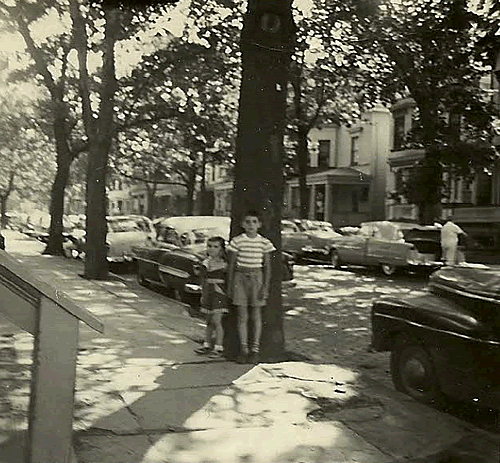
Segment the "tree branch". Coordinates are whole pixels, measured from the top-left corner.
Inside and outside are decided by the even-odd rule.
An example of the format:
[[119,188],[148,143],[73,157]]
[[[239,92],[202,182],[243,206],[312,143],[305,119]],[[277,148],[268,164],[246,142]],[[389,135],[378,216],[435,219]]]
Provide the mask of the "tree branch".
[[[35,62],[36,70],[42,77],[49,92],[54,99],[58,99],[58,91],[52,75],[48,69],[47,65],[44,60],[41,51],[36,45],[29,30],[29,27],[18,8],[11,10],[14,14],[21,34],[24,40],[29,53]],[[20,3],[24,5],[24,1]]]
[[153,180],[145,178],[127,174],[122,171],[117,172],[124,177],[133,180],[140,181],[146,183],[152,183],[168,185],[179,185],[187,188],[187,186],[185,183],[179,182],[157,180]]
[[87,65],[87,46],[88,40],[85,26],[85,22],[80,11],[80,5],[78,0],[70,0],[70,12],[73,24],[73,38],[78,57],[79,67],[79,81],[80,95],[82,99],[82,111],[86,134],[89,139],[95,137],[95,126],[92,113],[90,97],[89,75]]

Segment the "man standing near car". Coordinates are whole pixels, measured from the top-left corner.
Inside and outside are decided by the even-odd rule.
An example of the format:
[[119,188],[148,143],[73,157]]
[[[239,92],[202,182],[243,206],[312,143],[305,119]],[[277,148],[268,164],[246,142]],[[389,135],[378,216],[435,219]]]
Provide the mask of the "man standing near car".
[[441,229],[441,238],[442,258],[446,265],[453,265],[457,264],[457,255],[458,239],[459,235],[464,235],[465,233],[460,227],[448,219],[444,224]]

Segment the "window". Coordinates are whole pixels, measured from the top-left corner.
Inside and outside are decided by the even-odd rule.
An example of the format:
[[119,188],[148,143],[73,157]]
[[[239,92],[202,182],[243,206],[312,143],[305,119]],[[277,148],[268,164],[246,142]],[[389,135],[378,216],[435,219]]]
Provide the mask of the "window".
[[319,140],[318,155],[318,167],[329,167],[330,163],[330,153],[331,141],[329,140]]
[[403,147],[405,136],[405,114],[401,114],[394,117],[394,135],[393,146],[395,150],[401,149]]
[[351,139],[351,165],[354,166],[359,164],[359,137],[354,135]]

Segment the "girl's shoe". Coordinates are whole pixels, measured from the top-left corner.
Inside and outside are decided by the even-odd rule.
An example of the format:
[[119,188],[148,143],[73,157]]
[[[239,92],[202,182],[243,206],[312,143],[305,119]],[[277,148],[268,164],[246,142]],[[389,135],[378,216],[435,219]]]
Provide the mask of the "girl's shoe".
[[209,347],[201,347],[194,350],[195,353],[201,355],[207,355],[211,353],[212,351],[213,350]]
[[209,353],[208,357],[212,359],[224,358],[224,354],[223,350],[213,350]]

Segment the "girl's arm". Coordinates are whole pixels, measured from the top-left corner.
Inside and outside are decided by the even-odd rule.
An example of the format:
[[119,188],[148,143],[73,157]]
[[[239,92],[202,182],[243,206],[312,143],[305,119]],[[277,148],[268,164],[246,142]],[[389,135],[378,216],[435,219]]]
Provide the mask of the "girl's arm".
[[236,261],[237,255],[235,252],[229,251],[228,260],[227,283],[227,294],[229,298],[232,298],[234,276],[236,265]]

